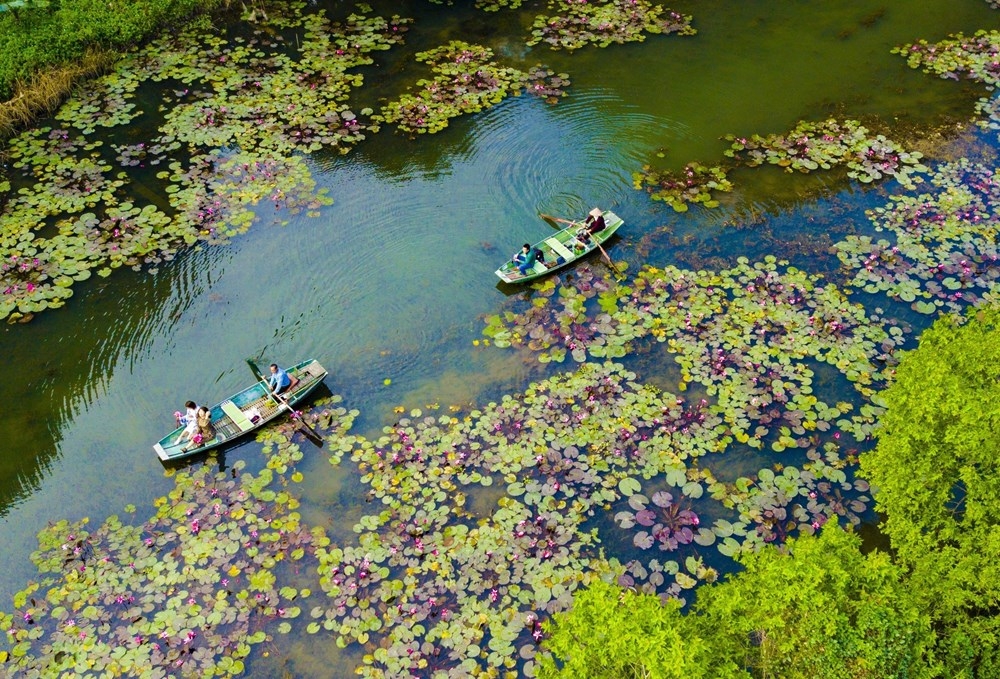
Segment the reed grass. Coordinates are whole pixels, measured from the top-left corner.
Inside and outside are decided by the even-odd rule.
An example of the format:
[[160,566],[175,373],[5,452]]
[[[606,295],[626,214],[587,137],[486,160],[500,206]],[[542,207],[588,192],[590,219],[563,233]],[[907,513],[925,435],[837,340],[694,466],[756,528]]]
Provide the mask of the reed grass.
[[0,151],[6,140],[44,115],[52,112],[81,81],[105,72],[126,52],[160,33],[184,24],[195,16],[227,10],[233,0],[60,0],[60,2],[32,4],[14,13],[0,11],[0,100]]
[[15,94],[10,100],[0,103],[0,139],[5,140],[32,124],[39,117],[52,113],[69,95],[79,82],[104,73],[111,69],[121,56],[121,52],[90,46],[79,60],[47,68],[32,75],[27,80],[18,82],[15,87]]

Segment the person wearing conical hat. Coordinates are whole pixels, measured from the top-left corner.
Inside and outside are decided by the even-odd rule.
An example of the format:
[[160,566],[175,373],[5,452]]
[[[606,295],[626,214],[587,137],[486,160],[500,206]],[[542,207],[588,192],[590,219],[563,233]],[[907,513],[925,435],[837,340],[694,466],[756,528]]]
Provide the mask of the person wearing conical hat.
[[606,223],[601,209],[596,207],[591,210],[586,219],[583,227],[577,235],[585,242],[591,235],[601,231],[606,228]]

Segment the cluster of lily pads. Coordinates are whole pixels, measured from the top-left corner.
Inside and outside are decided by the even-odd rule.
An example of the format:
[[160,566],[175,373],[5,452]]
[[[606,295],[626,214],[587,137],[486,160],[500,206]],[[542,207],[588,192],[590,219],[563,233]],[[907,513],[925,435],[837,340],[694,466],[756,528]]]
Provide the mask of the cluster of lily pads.
[[[921,179],[918,173],[927,170],[920,162],[922,153],[905,151],[899,144],[881,135],[873,135],[857,121],[829,119],[821,122],[800,122],[788,134],[742,137],[730,134],[723,137],[732,144],[724,153],[739,164],[749,167],[771,164],[793,171],[807,172],[845,166],[849,177],[867,183],[891,177],[907,188],[913,188]],[[694,162],[687,165],[679,172],[659,170],[647,164],[638,172],[632,173],[635,189],[645,190],[652,199],[666,202],[677,212],[687,211],[692,203],[715,208],[720,204],[714,194],[732,191],[733,186],[728,177],[729,168],[722,166],[707,166]]]
[[[496,12],[502,9],[508,9],[512,10],[517,9],[523,4],[523,0],[476,0],[475,7],[478,9],[489,12]],[[430,0],[435,4],[445,4],[445,0]],[[454,3],[450,0],[446,3],[450,5]]]
[[[532,658],[541,637],[540,618],[565,608],[575,588],[595,577],[617,577],[620,582],[665,596],[679,596],[702,580],[713,581],[718,574],[693,553],[679,560],[643,562],[637,554],[658,543],[664,552],[717,542],[725,555],[771,541],[778,531],[809,530],[839,515],[855,521],[866,500],[853,494],[840,465],[822,459],[815,444],[808,449],[812,460],[801,473],[787,466],[775,495],[775,473],[762,469],[757,482],[722,483],[696,462],[725,451],[734,440],[724,409],[703,399],[687,399],[635,381],[636,376],[619,364],[584,363],[577,370],[532,384],[521,395],[505,397],[461,418],[414,410],[389,427],[375,442],[355,437],[335,451],[330,462],[346,465],[346,447],[361,473],[370,507],[353,527],[357,537],[319,550],[320,584],[331,600],[312,609],[308,632],[331,631],[341,647],[356,642],[365,648],[359,674],[372,677],[390,674],[477,673],[492,667],[534,674]],[[738,519],[701,527],[690,503],[713,498],[740,511]],[[628,545],[605,539],[600,517],[615,513],[620,527],[639,525],[653,529],[633,536]],[[827,459],[837,458],[839,431],[825,446]],[[656,489],[648,500],[637,478],[648,478]],[[794,516],[794,527],[780,520]]]
[[[277,583],[309,553],[326,542],[322,532],[305,528],[295,510],[299,502],[280,485],[288,480],[266,468],[257,474],[239,473],[245,464],[240,460],[227,472],[215,472],[210,464],[175,474],[173,491],[155,501],[154,516],[136,523],[113,515],[93,531],[87,529],[87,520],[55,522],[39,533],[39,550],[31,555],[41,578],[14,596],[14,613],[0,613],[0,626],[10,650],[0,652],[0,662],[21,677],[39,677],[65,673],[107,676],[239,676],[252,647],[270,637],[263,627],[276,622],[277,632],[287,631],[310,590]],[[271,467],[292,464],[302,456],[296,445],[285,439],[271,457]]]
[[[671,267],[660,269],[647,267],[627,286],[614,287],[605,292],[598,309],[586,309],[581,301],[572,327],[586,328],[590,334],[580,351],[574,350],[580,338],[566,331],[566,313],[543,295],[534,299],[531,310],[523,314],[513,311],[489,318],[484,333],[496,344],[541,348],[548,360],[562,360],[570,347],[575,360],[584,360],[588,355],[600,358],[634,352],[644,337],[664,343],[681,369],[681,388],[700,383],[722,408],[738,442],[761,448],[769,434],[778,433],[769,446],[776,451],[810,446],[812,431],[824,431],[853,408],[848,404],[829,405],[812,395],[813,369],[806,360],[825,363],[843,373],[861,397],[871,397],[884,383],[891,354],[904,338],[903,329],[871,322],[863,307],[849,301],[839,289],[792,267],[785,267],[771,256],[752,264],[743,257],[734,268],[717,272],[694,272]],[[870,432],[874,406],[867,405],[842,426],[864,439]],[[575,291],[575,280],[562,282],[557,299],[585,299],[586,292]],[[561,344],[563,351],[550,350],[548,342]],[[584,280],[584,291],[594,287]]]
[[640,530],[633,536],[633,544],[642,549],[648,549],[657,544],[660,550],[675,551],[679,546],[692,543],[695,537],[695,529],[699,524],[699,517],[695,512],[676,501],[671,493],[664,491],[658,491],[650,497],[637,493],[628,498],[629,509],[616,513],[615,520],[622,529],[642,526],[651,530]]
[[[349,432],[356,415],[333,399],[305,417],[326,432],[331,464],[356,466],[366,501],[351,533],[334,538],[303,526],[286,483],[302,480],[291,423],[263,431],[267,467],[257,475],[216,474],[208,466],[176,475],[176,486],[147,521],[127,525],[114,516],[90,534],[83,523],[59,522],[42,533],[35,559],[43,578],[17,595],[14,614],[0,613],[8,644],[0,659],[27,677],[54,671],[155,676],[232,676],[242,671],[251,646],[267,639],[266,624],[286,633],[297,618],[306,631],[362,647],[361,676],[474,674],[507,671],[532,676],[544,617],[568,607],[574,589],[599,577],[671,598],[719,575],[696,551],[712,545],[729,556],[840,520],[858,524],[870,506],[869,487],[851,473],[879,415],[878,390],[891,378],[894,353],[908,331],[850,301],[851,292],[769,257],[716,272],[646,267],[623,286],[585,266],[533,285],[536,295],[487,320],[488,343],[534,351],[540,361],[564,361],[567,354],[581,365],[460,417],[412,410],[372,441]],[[46,202],[28,186],[13,197],[12,229],[0,235],[5,248],[0,273],[12,292],[87,275],[91,268],[156,261],[174,241],[144,249],[174,223],[181,242],[227,238],[251,223],[249,207],[264,199],[295,209],[315,205],[303,160],[288,149],[346,148],[364,133],[348,108],[332,106],[336,120],[293,109],[267,113],[273,126],[254,143],[245,129],[265,113],[242,106],[240,93],[268,87],[309,97],[308,89],[338,87],[328,80],[288,76],[283,56],[261,56],[254,45],[217,39],[198,56],[149,53],[144,57],[179,83],[177,117],[167,114],[162,136],[147,145],[113,148],[119,165],[165,165],[175,215],[117,200],[119,186],[106,150],[88,137],[100,116],[91,103],[65,115],[81,124],[18,140],[13,158],[41,184],[59,188],[72,218],[56,222],[58,235],[40,239]],[[770,161],[793,170],[855,161],[854,172],[903,175],[926,172],[925,194],[903,194],[870,214],[875,229],[892,233],[893,242],[853,236],[836,245],[850,287],[912,303],[918,311],[952,310],[995,296],[997,173],[965,160],[930,171],[910,159],[889,173],[873,157],[897,152],[890,143],[879,149],[852,125],[822,123],[777,139],[735,140],[751,165]],[[372,26],[362,20],[351,38],[311,21],[308,59],[358,58]],[[612,358],[636,360],[659,349],[675,357],[680,395],[654,388]],[[715,457],[744,447],[781,454],[781,460],[729,482],[712,469]],[[841,378],[854,387],[854,402],[825,403],[813,391]],[[80,251],[75,271],[47,251],[60,238]],[[489,55],[469,45],[430,58],[468,56],[478,72]],[[126,104],[106,108],[114,121],[141,114]],[[304,574],[316,573],[322,596],[300,586]],[[127,100],[133,91],[119,76],[109,88]],[[211,146],[236,140],[249,148],[222,153]],[[873,151],[870,160],[846,160],[862,146]],[[204,75],[218,63],[228,64],[220,77]],[[294,16],[280,19],[287,28],[305,27]],[[85,160],[76,167],[60,161],[66,155]]]
[[924,40],[894,48],[892,52],[906,57],[908,65],[943,78],[958,80],[963,77],[986,84],[992,90],[1000,81],[1000,32],[981,30],[968,37],[960,33],[949,36],[949,39],[932,43]]
[[[880,134],[873,135],[857,121],[828,119],[820,122],[801,121],[788,134],[741,136],[730,134],[723,137],[732,144],[725,154],[749,168],[769,164],[803,172],[845,166],[849,177],[867,183],[891,177],[907,188],[914,189],[926,167],[921,164],[922,153],[906,150],[898,143]],[[894,48],[893,52],[906,56],[909,65],[946,78],[958,79],[963,76],[994,88],[1000,78],[1000,32],[982,30],[969,37],[959,33],[947,40],[934,43],[923,41]],[[712,192],[730,192],[733,186],[727,177],[727,168],[720,166],[708,167],[692,162],[679,172],[660,171],[648,165],[633,175],[635,188],[646,190],[654,200],[664,200],[678,212],[686,211],[692,202],[711,207],[719,205]],[[984,99],[977,105],[982,117],[981,124],[1000,130],[1000,116],[995,99]]]
[[535,18],[527,45],[546,43],[553,49],[575,50],[587,45],[607,46],[613,43],[643,42],[647,34],[666,34],[693,35],[696,31],[692,25],[692,16],[681,14],[644,0],[610,0],[605,2],[584,0],[559,0],[553,4],[559,13],[550,16],[540,15]]
[[[923,40],[895,48],[893,52],[906,57],[908,65],[914,68],[921,68],[924,72],[935,74],[942,78],[958,80],[964,78],[985,84],[989,90],[994,90],[1000,80],[1000,31],[977,31],[973,36],[967,37],[961,33],[952,35],[947,40],[931,43]],[[981,125],[997,129],[997,103],[994,97],[980,99],[977,105]],[[1000,8],[1000,3],[988,0],[991,7]]]
[[[569,353],[578,363],[586,360],[587,354],[605,345],[599,334],[604,328],[600,319],[591,319],[588,308],[588,300],[596,297],[602,305],[614,303],[612,287],[609,280],[600,276],[587,264],[582,264],[575,269],[572,285],[560,285],[557,278],[548,278],[535,285],[536,299],[531,305],[516,312],[508,309],[499,314],[489,316],[484,334],[496,347],[523,346],[539,352],[538,357],[541,362],[562,362]],[[623,347],[607,347],[603,355],[610,358],[625,356]]]
[[995,169],[964,159],[942,165],[929,175],[926,194],[895,196],[890,204],[869,211],[869,217],[877,231],[886,232],[891,238],[877,240],[870,236],[850,236],[836,244],[836,252],[843,266],[850,274],[850,284],[869,293],[885,293],[893,298],[910,304],[914,310],[926,314],[948,311],[957,312],[995,294],[1000,273],[1000,254],[996,242],[1000,221],[1000,180]]
[[[431,65],[436,77],[418,82],[421,89],[385,106],[378,114],[368,107],[356,112],[347,104],[352,91],[364,83],[357,68],[373,64],[372,53],[400,44],[412,20],[369,16],[372,8],[362,5],[342,22],[332,22],[321,12],[306,12],[306,2],[290,2],[259,12],[253,6],[246,11],[261,23],[252,33],[228,35],[200,21],[139,51],[56,112],[62,127],[28,132],[11,143],[11,156],[22,175],[0,185],[0,192],[11,195],[2,208],[5,225],[0,256],[40,260],[31,281],[18,282],[14,272],[0,279],[0,319],[29,320],[36,312],[64,304],[74,282],[122,266],[155,265],[196,242],[220,243],[247,230],[257,219],[257,208],[264,200],[292,214],[304,208],[310,214],[330,202],[312,178],[306,155],[322,150],[345,153],[389,121],[408,133],[440,131],[451,117],[485,109],[522,90],[554,104],[569,85],[568,77],[539,65],[525,71],[498,65],[490,49],[457,41],[417,56]],[[169,205],[126,198],[130,180],[127,168],[150,168],[165,166],[156,176],[165,182]],[[103,130],[151,119],[157,121],[158,132],[143,141],[106,147],[98,137]],[[141,110],[135,92],[145,80],[165,83],[158,111]],[[54,223],[58,236],[42,236]]]
[[456,40],[434,49],[418,53],[415,60],[427,63],[436,75],[432,80],[421,80],[416,84],[421,88],[416,94],[406,93],[399,100],[388,103],[375,119],[388,123],[395,123],[399,129],[411,133],[435,133],[447,127],[449,119],[488,108],[523,89],[530,93],[550,100],[564,95],[562,88],[569,85],[568,75],[557,75],[538,66],[529,73],[510,67],[504,67],[493,61],[493,51],[489,48]]
[[801,122],[786,135],[778,135],[739,137],[729,134],[724,138],[733,143],[725,154],[752,168],[767,163],[783,167],[788,171],[810,172],[819,168],[826,169],[842,165],[848,167],[848,176],[866,183],[892,176],[906,188],[914,188],[914,182],[921,180],[914,174],[926,169],[919,161],[922,156],[919,152],[908,152],[895,142],[880,135],[872,136],[867,129],[857,121],[828,119],[820,122]]
[[678,173],[657,170],[648,165],[644,166],[641,172],[632,173],[635,189],[645,189],[653,200],[660,200],[668,204],[677,212],[686,212],[690,204],[701,204],[707,207],[716,207],[720,204],[713,196],[713,192],[728,192],[732,190],[732,184],[728,179],[726,170],[719,166],[706,167],[698,163],[690,163]]
[[[304,527],[287,484],[304,478],[294,467],[304,454],[293,441],[294,421],[261,432],[268,464],[259,474],[215,473],[209,465],[176,475],[174,491],[155,502],[155,516],[133,526],[113,517],[91,534],[81,524],[59,523],[42,532],[35,560],[44,578],[17,595],[14,612],[0,617],[11,644],[1,660],[30,677],[50,669],[135,676],[182,674],[233,676],[242,671],[250,646],[268,639],[267,624],[282,634],[300,617],[307,632],[332,634],[340,646],[357,643],[365,650],[358,671],[362,676],[483,672],[500,667],[530,676],[545,617],[568,606],[574,589],[602,576],[663,596],[681,597],[700,581],[714,581],[719,574],[693,552],[672,560],[641,560],[637,553],[659,544],[664,552],[717,542],[721,553],[732,554],[844,515],[854,521],[868,498],[853,496],[834,442],[827,443],[823,459],[815,449],[803,469],[761,470],[755,478],[722,483],[697,463],[725,450],[732,441],[718,407],[646,386],[621,365],[586,363],[574,372],[554,376],[461,417],[412,411],[372,441],[349,433],[355,417],[335,396],[304,417],[325,431],[332,464],[356,463],[369,500],[350,533],[331,540],[321,529]],[[737,518],[702,526],[690,503],[712,499],[739,511]],[[606,541],[600,518],[615,513],[617,522],[651,528],[624,544]],[[301,578],[314,571],[325,597],[318,598]],[[646,478],[653,490],[648,500],[638,478]]]
[[12,255],[0,265],[0,279],[7,285],[3,289],[3,295],[14,294],[22,285],[26,288],[34,286],[42,273],[41,264],[38,258],[29,258]]
[[[2,208],[5,228],[0,245],[1,256],[39,261],[29,281],[16,281],[18,272],[3,272],[0,317],[24,321],[40,310],[62,305],[76,282],[96,271],[105,276],[116,266],[156,264],[197,241],[220,242],[247,229],[257,219],[255,207],[265,200],[286,211],[313,210],[330,202],[316,187],[304,155],[322,149],[346,152],[378,126],[360,119],[346,104],[352,90],[362,84],[362,77],[351,70],[372,63],[371,53],[400,43],[410,20],[353,14],[343,22],[331,22],[321,13],[304,13],[305,2],[270,9],[266,22],[284,32],[260,29],[251,35],[227,37],[200,23],[155,43],[126,59],[116,71],[90,84],[87,92],[65,104],[55,116],[62,126],[27,132],[9,144],[13,169],[21,172],[2,188],[11,196]],[[157,176],[166,184],[169,206],[125,198],[130,180],[125,168],[166,166]],[[143,142],[106,147],[98,137],[101,129],[130,124],[153,114],[160,120],[158,134]],[[140,83],[149,80],[167,82],[159,112],[141,111],[134,98]]]
[[[309,632],[334,631],[339,645],[357,642],[366,648],[360,673],[364,676],[485,671],[488,667],[518,669],[530,677],[542,617],[567,607],[574,589],[595,577],[627,577],[648,590],[675,597],[701,579],[714,579],[716,573],[695,561],[689,573],[676,561],[639,564],[631,549],[601,540],[602,531],[583,523],[603,515],[619,502],[640,503],[638,476],[661,479],[678,496],[702,497],[701,475],[686,462],[724,449],[719,418],[710,408],[635,382],[635,375],[616,364],[587,364],[575,371],[533,384],[520,396],[507,396],[461,418],[413,410],[374,441],[355,439],[351,459],[359,467],[371,507],[355,525],[356,539],[320,551],[320,581],[331,602],[313,609]],[[691,542],[683,524],[692,516],[681,509],[674,517],[677,542]],[[666,490],[653,496],[669,512]],[[331,460],[342,465],[346,459],[338,452]]]
[[752,477],[740,477],[732,483],[724,483],[714,479],[707,486],[712,498],[739,512],[738,520],[717,519],[712,526],[713,533],[720,541],[718,548],[722,553],[730,556],[742,551],[756,550],[765,543],[781,543],[796,533],[813,534],[831,519],[855,526],[860,524],[871,502],[867,481],[848,477],[850,466],[857,463],[856,453],[842,456],[839,441],[833,440],[825,443],[823,447],[810,449],[802,468],[777,464],[772,468],[764,468]]

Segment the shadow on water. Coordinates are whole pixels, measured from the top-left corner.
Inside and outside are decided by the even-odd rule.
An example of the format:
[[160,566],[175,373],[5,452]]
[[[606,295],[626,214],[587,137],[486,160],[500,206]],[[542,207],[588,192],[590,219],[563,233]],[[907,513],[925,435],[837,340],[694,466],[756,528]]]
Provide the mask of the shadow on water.
[[[97,279],[82,286],[64,310],[40,315],[28,325],[0,327],[5,354],[15,360],[10,364],[17,377],[8,381],[4,417],[0,419],[0,436],[5,449],[19,454],[0,455],[1,517],[20,500],[34,492],[61,451],[62,429],[87,411],[89,404],[105,397],[118,369],[131,373],[151,339],[187,311],[191,299],[205,292],[188,277],[193,259],[199,269],[225,255],[221,252],[186,253],[154,275],[124,271],[115,272],[114,280]],[[115,439],[124,417],[108,424],[107,441]]]

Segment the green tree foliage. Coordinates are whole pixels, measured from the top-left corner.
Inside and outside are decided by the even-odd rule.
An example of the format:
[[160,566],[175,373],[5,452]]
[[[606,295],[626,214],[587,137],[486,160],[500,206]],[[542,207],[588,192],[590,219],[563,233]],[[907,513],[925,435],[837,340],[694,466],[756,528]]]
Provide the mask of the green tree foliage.
[[816,537],[804,536],[788,543],[788,550],[769,547],[744,558],[746,570],[722,583],[701,588],[691,614],[681,614],[675,601],[662,605],[657,597],[624,590],[608,585],[593,586],[577,595],[572,610],[554,617],[545,647],[553,656],[541,656],[539,678],[600,677],[688,678],[833,679],[917,679],[933,676],[927,660],[933,637],[928,616],[922,612],[898,569],[884,553],[861,554],[859,538],[831,524]]
[[658,596],[639,593],[602,582],[598,582],[575,594],[572,611],[558,615],[544,626],[552,634],[543,646],[552,653],[540,655],[538,676],[553,679],[697,679],[718,677],[709,668],[709,644],[698,636],[695,619],[680,613],[680,603],[674,599],[662,605]]
[[830,524],[816,537],[804,536],[787,543],[788,552],[771,547],[744,558],[747,570],[718,585],[700,590],[695,610],[705,629],[713,630],[712,647],[719,655],[763,679],[913,679],[932,676],[926,657],[933,638],[928,615],[924,614],[902,578],[902,572],[884,552],[860,553],[860,538]]
[[887,515],[884,529],[898,554],[898,562],[911,570],[912,589],[923,596],[941,638],[940,655],[946,666],[944,676],[962,678],[1000,676],[1000,493],[1000,475],[997,470],[1000,448],[1000,308],[985,308],[972,312],[963,324],[958,317],[943,317],[922,335],[917,349],[907,354],[897,370],[897,379],[884,395],[887,411],[881,421],[877,449],[861,458],[862,471],[878,487],[877,508]]

